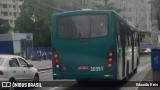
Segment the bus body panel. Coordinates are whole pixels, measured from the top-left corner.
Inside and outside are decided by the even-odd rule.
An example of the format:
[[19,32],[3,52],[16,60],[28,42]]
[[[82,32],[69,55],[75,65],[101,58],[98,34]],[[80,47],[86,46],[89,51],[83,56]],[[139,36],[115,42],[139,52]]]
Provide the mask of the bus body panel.
[[[98,79],[109,80],[120,80],[125,79],[123,78],[127,76],[127,68],[129,69],[129,73],[133,72],[134,71],[130,68],[133,68],[132,64],[133,65],[135,70],[137,68],[135,60],[136,56],[138,56],[136,52],[137,52],[137,50],[134,46],[134,55],[129,55],[133,53],[130,51],[131,47],[130,48],[125,46],[123,50],[122,51],[122,47],[117,46],[117,18],[116,15],[118,14],[112,11],[74,11],[72,12],[67,12],[54,15],[52,19],[52,51],[54,54],[55,50],[57,55],[58,54],[59,65],[60,69],[57,69],[57,67],[55,64],[55,59],[53,54],[53,57],[52,61],[53,73],[53,79],[74,79],[81,80],[79,79],[86,80],[94,80]],[[108,31],[107,35],[101,37],[83,38],[74,39],[66,38],[59,38],[57,33],[58,33],[57,27],[58,28],[60,27],[57,25],[58,21],[61,25],[62,24],[66,23],[66,26],[70,25],[67,23],[76,23],[71,16],[81,16],[86,17],[83,15],[107,15],[108,17]],[[111,69],[106,68],[108,64],[107,60],[111,57],[108,56],[111,49],[113,52],[113,64],[110,65],[114,67],[109,68]],[[64,18],[64,22],[57,20],[60,18],[67,17],[72,18],[72,22],[70,21],[66,22],[65,20],[69,18]],[[120,17],[122,22],[127,23],[122,17]],[[129,60],[129,67],[127,67],[127,64]],[[134,57],[134,59],[132,62],[132,57]],[[126,34],[122,32],[124,35]],[[134,64],[132,63],[134,60]]]
[[[108,70],[106,70],[106,66],[109,50],[112,49],[114,50],[114,57],[116,57],[116,42],[113,41],[116,41],[113,27],[114,20],[113,20],[109,18],[109,30],[107,36],[95,38],[88,38],[72,40],[57,38],[57,33],[56,29],[57,27],[56,22],[52,22],[54,23],[52,29],[54,29],[54,31],[52,33],[52,37],[53,41],[52,43],[53,51],[55,48],[59,56],[59,58],[61,65],[61,71],[60,71],[53,67],[53,71],[54,75],[53,78],[56,79],[96,79],[96,77],[100,79],[106,79],[104,78],[110,79],[106,77],[108,76],[106,75],[113,75],[112,78],[113,79],[117,79],[117,69],[116,60],[114,60],[114,66],[112,69]],[[110,17],[114,16],[111,12],[107,13],[101,12],[100,14],[104,15],[108,15]],[[71,14],[72,13],[67,14],[63,14],[64,16],[71,15],[78,15],[78,14],[74,12]],[[81,70],[80,68],[82,67],[86,67],[88,69]],[[60,14],[57,16],[53,17],[53,19],[55,19],[59,16],[63,16]],[[87,14],[98,14],[92,12],[90,13],[87,12]],[[86,12],[82,12],[81,15],[86,14]]]

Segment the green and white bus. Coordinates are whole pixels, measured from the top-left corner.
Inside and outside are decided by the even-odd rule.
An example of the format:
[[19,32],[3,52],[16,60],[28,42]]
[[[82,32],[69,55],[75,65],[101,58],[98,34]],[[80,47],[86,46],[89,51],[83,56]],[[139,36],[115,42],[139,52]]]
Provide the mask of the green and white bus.
[[133,75],[133,73],[137,72],[137,68],[139,63],[139,35],[136,27],[130,24],[125,19],[115,12],[110,10],[82,10],[78,11],[71,11],[60,13],[53,15],[52,20],[52,48],[53,56],[52,60],[53,70],[53,79],[65,79],[88,80],[125,80],[127,81],[130,75]]

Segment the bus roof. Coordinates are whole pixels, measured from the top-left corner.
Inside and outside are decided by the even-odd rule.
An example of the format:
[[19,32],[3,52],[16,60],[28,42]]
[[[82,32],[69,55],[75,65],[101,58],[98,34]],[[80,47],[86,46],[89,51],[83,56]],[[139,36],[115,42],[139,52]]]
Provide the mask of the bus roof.
[[126,24],[127,24],[131,27],[138,30],[139,29],[132,24],[130,23],[132,22],[127,21],[127,20],[115,11],[113,10],[97,10],[85,9],[81,9],[83,10],[70,11],[63,12],[59,13],[53,14],[53,16],[57,15],[61,15],[70,13],[74,13],[87,12],[105,12],[114,13],[115,14],[123,20],[124,20]]

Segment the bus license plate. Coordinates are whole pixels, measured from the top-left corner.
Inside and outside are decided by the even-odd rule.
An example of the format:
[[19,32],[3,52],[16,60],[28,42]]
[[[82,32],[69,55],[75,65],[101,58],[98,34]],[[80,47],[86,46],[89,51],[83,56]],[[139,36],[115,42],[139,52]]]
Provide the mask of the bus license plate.
[[103,71],[103,67],[101,66],[97,67],[90,67],[90,71]]

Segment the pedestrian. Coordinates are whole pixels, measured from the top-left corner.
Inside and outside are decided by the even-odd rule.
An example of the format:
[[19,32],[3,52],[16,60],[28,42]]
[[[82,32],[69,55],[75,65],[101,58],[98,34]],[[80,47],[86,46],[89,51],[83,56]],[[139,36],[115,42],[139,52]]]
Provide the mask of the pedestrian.
[[42,56],[44,60],[46,60],[46,56],[47,56],[46,52],[43,52]]
[[51,57],[52,53],[50,52],[48,52],[48,59],[51,60]]
[[37,51],[38,58],[41,63],[41,51]]

